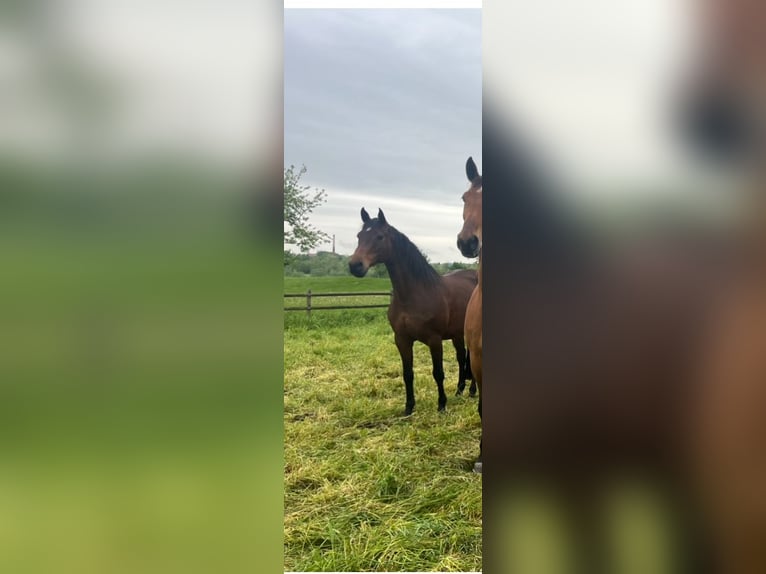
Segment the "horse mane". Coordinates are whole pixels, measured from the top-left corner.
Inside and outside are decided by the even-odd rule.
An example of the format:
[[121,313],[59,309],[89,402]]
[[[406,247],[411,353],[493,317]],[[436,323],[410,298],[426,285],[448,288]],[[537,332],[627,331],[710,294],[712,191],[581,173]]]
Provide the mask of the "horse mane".
[[538,153],[514,131],[509,135],[507,131],[491,123],[485,114],[484,124],[484,163],[487,171],[491,170],[493,192],[490,196],[492,207],[485,212],[487,216],[483,231],[485,242],[503,246],[504,256],[519,263],[523,261],[557,266],[563,263],[577,265],[590,256],[592,246],[588,235],[570,211],[557,196],[560,184],[550,176]]
[[441,279],[441,275],[432,267],[418,247],[404,234],[390,225],[389,227],[392,233],[392,242],[397,261],[413,275],[416,280],[429,284],[437,284]]

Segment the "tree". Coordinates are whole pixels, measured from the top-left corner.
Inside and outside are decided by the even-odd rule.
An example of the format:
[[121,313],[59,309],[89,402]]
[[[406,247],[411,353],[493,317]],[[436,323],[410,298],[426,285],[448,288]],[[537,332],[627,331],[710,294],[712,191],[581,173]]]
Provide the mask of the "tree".
[[297,246],[301,252],[305,252],[328,240],[329,236],[309,223],[309,216],[314,209],[326,201],[326,191],[300,184],[300,177],[308,171],[304,165],[298,172],[293,165],[284,169],[284,222],[289,228],[284,231],[284,243]]

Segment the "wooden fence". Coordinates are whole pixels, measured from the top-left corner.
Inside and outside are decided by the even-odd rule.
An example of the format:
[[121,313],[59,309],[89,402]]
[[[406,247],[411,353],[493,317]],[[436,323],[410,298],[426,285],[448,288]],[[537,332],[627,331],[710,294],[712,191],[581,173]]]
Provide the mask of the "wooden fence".
[[[364,292],[349,292],[327,293],[313,293],[310,289],[305,293],[290,293],[284,294],[284,298],[301,298],[305,299],[305,305],[284,307],[284,311],[306,311],[310,317],[312,311],[325,310],[354,309],[388,308],[394,291]],[[327,305],[313,306],[313,298],[331,297],[335,298],[350,297],[380,297],[382,296],[389,296],[389,303],[383,304],[357,305]]]

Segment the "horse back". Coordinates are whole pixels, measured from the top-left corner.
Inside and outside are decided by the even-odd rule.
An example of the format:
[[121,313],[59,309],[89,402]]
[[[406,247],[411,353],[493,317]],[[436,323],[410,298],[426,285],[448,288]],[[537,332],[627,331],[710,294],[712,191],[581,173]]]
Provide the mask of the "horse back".
[[478,271],[471,269],[462,269],[450,272],[442,276],[443,281],[449,292],[464,298],[466,304],[478,282]]

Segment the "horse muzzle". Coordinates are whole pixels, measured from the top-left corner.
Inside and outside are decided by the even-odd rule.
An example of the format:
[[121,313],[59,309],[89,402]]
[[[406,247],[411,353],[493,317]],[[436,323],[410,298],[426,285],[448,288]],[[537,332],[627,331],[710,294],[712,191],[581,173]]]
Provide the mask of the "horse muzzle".
[[758,125],[757,117],[745,99],[728,90],[726,85],[706,85],[690,97],[680,115],[681,119],[680,125],[682,135],[693,150],[704,158],[719,163],[731,164],[752,159],[763,144],[763,126]]
[[357,277],[364,277],[366,274],[368,269],[365,265],[363,261],[349,261],[349,270],[351,274]]
[[478,237],[476,235],[472,235],[469,239],[465,240],[458,236],[457,241],[457,246],[463,256],[467,258],[473,258],[478,257],[480,249],[480,245]]

